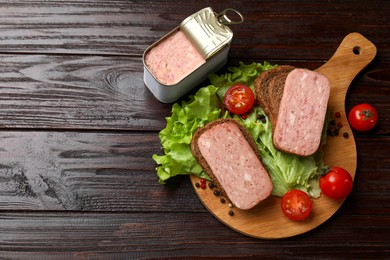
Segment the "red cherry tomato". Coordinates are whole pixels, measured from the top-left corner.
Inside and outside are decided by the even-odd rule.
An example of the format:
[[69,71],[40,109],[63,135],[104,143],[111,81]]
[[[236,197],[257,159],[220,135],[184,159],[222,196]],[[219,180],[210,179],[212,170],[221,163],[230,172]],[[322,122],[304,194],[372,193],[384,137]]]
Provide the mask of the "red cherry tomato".
[[254,94],[252,90],[247,86],[243,84],[238,84],[231,86],[226,93],[224,97],[224,103],[229,112],[232,113],[240,115],[245,113],[249,111],[252,107],[254,103]]
[[339,167],[334,166],[330,168],[330,171],[320,178],[319,183],[320,187],[322,191],[325,195],[334,199],[343,199],[349,195],[352,190],[353,182],[351,175],[344,169]]
[[306,192],[300,190],[294,189],[296,190],[291,190],[286,193],[285,194],[282,198],[281,203],[282,210],[285,215],[289,218],[293,220],[303,220],[307,218],[310,214],[312,209],[312,202],[309,196]]
[[378,120],[378,116],[377,112],[373,106],[369,104],[365,103],[364,103],[354,106],[350,111],[348,117],[348,119],[353,129],[357,130],[358,131],[368,131],[374,128]]

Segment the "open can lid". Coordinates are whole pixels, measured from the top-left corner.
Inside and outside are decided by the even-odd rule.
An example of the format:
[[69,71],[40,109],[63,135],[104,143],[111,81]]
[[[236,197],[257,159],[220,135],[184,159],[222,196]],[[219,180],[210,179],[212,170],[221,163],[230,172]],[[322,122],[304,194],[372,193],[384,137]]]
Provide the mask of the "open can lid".
[[[237,10],[229,8],[218,14],[213,11],[209,6],[197,12],[183,20],[180,25],[180,30],[182,30],[191,41],[206,60],[212,56],[225,46],[231,43],[233,37],[233,33],[227,25],[235,24],[239,24],[244,21],[243,16]],[[228,17],[228,12],[231,12],[238,16],[240,20],[233,20]]]

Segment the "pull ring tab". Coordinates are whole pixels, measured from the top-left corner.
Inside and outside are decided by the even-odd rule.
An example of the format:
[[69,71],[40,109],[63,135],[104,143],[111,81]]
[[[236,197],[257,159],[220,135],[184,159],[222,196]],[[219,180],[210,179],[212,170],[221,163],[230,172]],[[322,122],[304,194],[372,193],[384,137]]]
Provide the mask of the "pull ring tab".
[[[241,13],[234,9],[230,8],[226,9],[217,15],[217,20],[224,25],[240,24],[241,23],[245,20],[244,19]],[[236,15],[238,15],[239,19],[240,20],[231,20],[228,16],[228,12],[232,12]]]

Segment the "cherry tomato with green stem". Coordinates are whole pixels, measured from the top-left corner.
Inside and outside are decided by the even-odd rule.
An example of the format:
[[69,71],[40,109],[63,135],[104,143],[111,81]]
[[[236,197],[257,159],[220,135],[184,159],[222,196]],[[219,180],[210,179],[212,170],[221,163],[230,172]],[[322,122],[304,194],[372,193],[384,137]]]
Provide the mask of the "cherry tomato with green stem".
[[378,115],[376,109],[371,105],[366,103],[362,103],[355,106],[350,110],[348,117],[349,122],[352,128],[358,131],[368,131],[374,128],[377,123],[378,119]]

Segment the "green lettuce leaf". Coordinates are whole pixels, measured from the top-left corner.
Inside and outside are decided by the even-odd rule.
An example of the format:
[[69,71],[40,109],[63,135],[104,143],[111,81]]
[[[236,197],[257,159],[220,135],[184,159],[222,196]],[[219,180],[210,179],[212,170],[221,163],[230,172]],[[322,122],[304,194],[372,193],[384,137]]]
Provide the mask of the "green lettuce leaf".
[[[324,168],[322,152],[320,149],[314,156],[307,157],[303,157],[282,152],[276,149],[273,144],[272,137],[272,128],[271,124],[261,108],[257,106],[244,120],[242,117],[236,116],[234,118],[242,123],[249,131],[256,142],[260,152],[264,166],[267,168],[273,183],[273,189],[272,194],[276,196],[283,196],[288,190],[295,189],[299,189],[305,191],[312,197],[316,198],[320,196],[321,192],[318,182],[320,174]],[[265,118],[265,120],[259,120],[259,118]]]
[[[220,75],[213,74],[209,77],[211,85],[199,89],[195,95],[190,96],[188,101],[182,101],[181,104],[175,103],[172,108],[172,115],[166,118],[167,126],[159,134],[164,153],[163,155],[154,154],[153,158],[157,164],[157,174],[161,183],[165,182],[176,175],[188,175],[193,174],[202,178],[209,179],[192,154],[190,147],[191,140],[195,131],[206,124],[219,118],[232,117],[228,112],[222,113],[219,105],[227,89],[235,83],[243,83],[254,89],[254,80],[260,73],[277,66],[264,62],[263,64],[253,63],[248,65],[241,63],[236,67],[229,68],[227,73]],[[320,197],[320,191],[318,183],[320,174],[325,167],[321,150],[311,157],[301,157],[280,152],[273,146],[271,125],[261,107],[255,106],[244,120],[241,116],[233,115],[235,119],[241,122],[248,130],[256,142],[261,154],[263,163],[270,175],[273,183],[273,196],[283,196],[289,189],[300,189],[307,192],[313,197]],[[326,139],[326,134],[324,130],[323,143]]]
[[221,110],[218,106],[218,99],[216,95],[217,87],[211,86],[201,88],[194,96],[190,96],[189,101],[183,101],[181,105],[175,103],[172,108],[172,116],[166,118],[167,127],[160,131],[159,135],[164,151],[164,155],[160,155],[154,154],[152,158],[161,166],[157,166],[157,174],[161,183],[165,183],[168,179],[177,175],[195,174],[200,177],[208,178],[192,154],[190,147],[192,136],[197,129],[203,126],[207,123],[220,118]]

